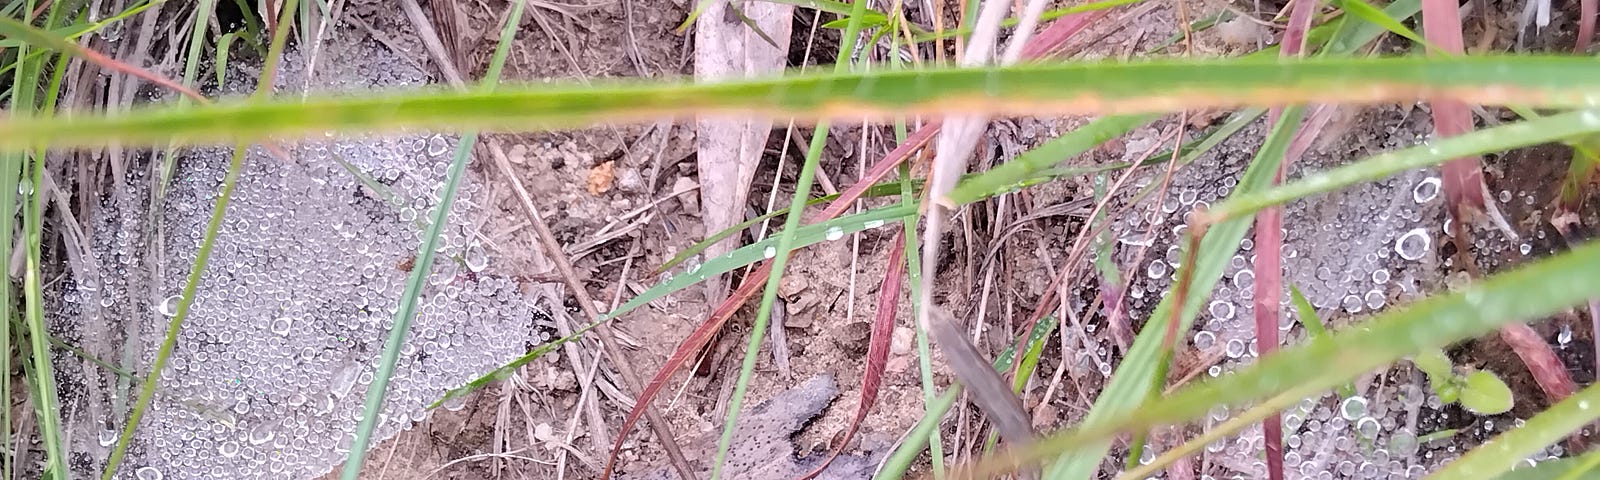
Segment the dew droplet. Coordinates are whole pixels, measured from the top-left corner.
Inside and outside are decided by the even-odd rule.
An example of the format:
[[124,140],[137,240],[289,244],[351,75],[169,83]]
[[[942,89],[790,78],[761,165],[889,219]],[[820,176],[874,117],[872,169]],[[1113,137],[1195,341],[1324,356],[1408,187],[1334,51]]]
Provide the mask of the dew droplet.
[[440,156],[446,153],[449,147],[448,141],[441,135],[435,134],[428,139],[427,144],[427,154],[431,156]]
[[273,320],[270,327],[271,331],[276,334],[282,336],[287,336],[291,330],[294,322],[292,318],[283,317]]
[[1254,284],[1254,275],[1252,271],[1248,270],[1241,270],[1236,272],[1232,279],[1232,282],[1235,288],[1241,291],[1244,291],[1252,289]]
[[1340,405],[1340,414],[1346,421],[1353,421],[1366,415],[1368,403],[1364,397],[1358,395],[1352,396],[1344,400]]
[[1417,228],[1407,232],[1395,241],[1395,250],[1398,255],[1407,260],[1418,260],[1422,258],[1428,250],[1430,241],[1425,229]]
[[863,227],[866,229],[872,229],[880,227],[885,224],[885,220],[870,220],[863,223]]
[[1532,246],[1527,243],[1523,243],[1519,245],[1519,250],[1522,255],[1526,255],[1530,254],[1532,250]]
[[481,272],[487,268],[489,261],[486,251],[477,242],[473,242],[467,249],[464,255],[464,263],[468,270],[474,273]]
[[1440,179],[1436,177],[1430,177],[1424,179],[1415,186],[1413,190],[1413,198],[1415,202],[1419,204],[1428,202],[1437,197],[1440,190]]
[[359,376],[359,366],[355,364],[351,363],[345,365],[336,372],[330,382],[330,393],[336,398],[343,398],[349,395]]
[[841,239],[844,235],[843,229],[837,226],[832,226],[834,227],[829,227],[826,231],[826,239],[830,241],[835,241]]
[[1371,417],[1361,417],[1356,423],[1356,430],[1363,438],[1370,439],[1376,438],[1381,426],[1378,421]]
[[1376,284],[1386,284],[1390,280],[1391,276],[1389,272],[1385,269],[1373,270],[1371,277],[1372,281]]
[[161,471],[154,467],[147,466],[137,469],[135,472],[135,477],[139,480],[162,480],[163,476]]
[[1349,313],[1360,313],[1363,309],[1363,300],[1360,296],[1353,295],[1346,295],[1342,300],[1342,307]]
[[1236,338],[1234,339],[1230,339],[1226,344],[1224,353],[1230,358],[1240,358],[1245,352],[1246,347],[1244,341]]
[[1235,307],[1229,302],[1219,300],[1209,303],[1208,310],[1212,317],[1221,320],[1228,320],[1232,319],[1235,313]]
[[224,457],[232,458],[238,455],[241,449],[241,447],[239,443],[232,441],[228,441],[221,444],[218,448],[218,452]]
[[182,295],[172,295],[163,300],[158,309],[159,313],[167,317],[174,317],[177,313],[178,305],[182,299]]
[[1371,310],[1377,310],[1385,306],[1386,302],[1386,297],[1382,291],[1374,289],[1365,294],[1365,299],[1366,307]]
[[1556,339],[1558,344],[1561,346],[1566,346],[1572,341],[1573,333],[1572,329],[1570,325],[1563,325],[1558,334]]
[[1164,262],[1160,260],[1152,260],[1147,267],[1147,276],[1152,279],[1160,279],[1165,277],[1169,273],[1168,265]]
[[768,246],[764,249],[763,253],[764,257],[770,259],[775,257],[777,252],[775,247]]
[[1216,338],[1215,334],[1209,331],[1202,331],[1195,334],[1193,340],[1194,347],[1199,350],[1206,350],[1213,346]]

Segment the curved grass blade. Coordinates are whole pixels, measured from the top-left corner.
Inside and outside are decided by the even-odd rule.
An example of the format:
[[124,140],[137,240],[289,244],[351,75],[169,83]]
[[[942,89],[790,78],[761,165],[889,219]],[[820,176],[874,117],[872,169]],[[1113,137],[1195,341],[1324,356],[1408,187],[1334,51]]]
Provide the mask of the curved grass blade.
[[1321,173],[1310,174],[1299,180],[1263,191],[1242,193],[1215,205],[1205,214],[1202,222],[1215,222],[1252,214],[1264,208],[1315,195],[1334,191],[1362,182],[1376,181],[1407,170],[1435,165],[1458,157],[1488,153],[1558,141],[1600,131],[1600,110],[1584,110],[1549,116],[1485,129],[1375,156]]
[[1594,477],[1589,472],[1600,466],[1600,451],[1592,451],[1573,457],[1542,461],[1536,465],[1519,468],[1492,478],[1499,480],[1577,480]]
[[1359,18],[1364,21],[1407,39],[1419,45],[1435,49],[1439,48],[1407,27],[1398,20],[1382,10],[1363,0],[1333,0],[1332,3],[1346,12]]
[[[708,277],[726,273],[776,256],[778,237],[775,236],[737,249],[730,253],[707,261],[654,286],[602,316],[597,322],[577,330],[571,336],[552,341],[499,368],[447,393],[444,398],[433,403],[430,408],[439,406],[446,400],[459,397],[512,373],[517,369],[563,343],[575,339],[599,324],[611,320],[667,295],[699,283]],[[850,234],[886,225],[901,220],[916,208],[896,205],[802,227],[795,233],[794,249],[837,239]]]
[[1426,478],[1432,479],[1483,478],[1499,475],[1506,472],[1529,456],[1600,418],[1600,386],[1591,386],[1553,405],[1546,410],[1527,420],[1523,426],[1504,433],[1467,452],[1459,459]]
[[91,49],[82,47],[66,38],[53,35],[49,32],[38,29],[17,20],[0,15],[0,34],[19,38],[28,43],[41,48],[70,54],[94,63],[150,82],[181,93],[203,103],[207,100],[197,92],[147,70],[119,61]]
[[1360,374],[1376,369],[1423,349],[1436,348],[1493,331],[1505,324],[1529,321],[1574,305],[1600,292],[1600,244],[1589,244],[1493,277],[1457,293],[1432,297],[1376,317],[1356,328],[1334,333],[1328,341],[1312,342],[1284,350],[1240,372],[1181,390],[1160,400],[1139,405],[1128,415],[1115,421],[1101,422],[1045,439],[1026,449],[1014,450],[984,460],[963,473],[986,478],[1001,471],[1097,445],[1116,434],[1200,418],[1216,405],[1237,405],[1276,395],[1308,396],[1337,386]]
[[[417,300],[432,268],[436,256],[439,237],[445,226],[478,136],[478,131],[469,131],[460,138],[447,174],[442,195],[432,213],[429,225],[416,255],[416,262],[400,301],[389,336],[385,343],[374,378],[366,394],[364,409],[341,474],[342,480],[357,480],[359,476],[383,407],[388,385],[392,377],[417,307]],[[512,42],[526,6],[526,0],[515,0],[499,35],[500,40],[479,89],[487,93],[496,89]]]
[[1318,103],[1370,103],[1418,99],[1467,99],[1480,104],[1512,103],[1543,107],[1580,107],[1600,104],[1600,64],[1584,57],[1493,57],[1439,58],[1321,58],[1291,61],[1268,59],[1113,61],[966,69],[793,75],[784,78],[707,84],[613,83],[591,87],[522,85],[492,92],[399,91],[365,96],[264,102],[233,101],[201,107],[156,107],[125,114],[76,116],[64,119],[28,119],[0,122],[0,148],[13,149],[39,143],[63,147],[95,146],[115,141],[137,146],[169,141],[196,143],[330,132],[387,131],[403,128],[454,130],[503,128],[544,129],[580,126],[601,122],[640,121],[697,114],[767,114],[812,118],[841,116],[875,118],[912,114],[987,114],[1142,113],[1201,108]]

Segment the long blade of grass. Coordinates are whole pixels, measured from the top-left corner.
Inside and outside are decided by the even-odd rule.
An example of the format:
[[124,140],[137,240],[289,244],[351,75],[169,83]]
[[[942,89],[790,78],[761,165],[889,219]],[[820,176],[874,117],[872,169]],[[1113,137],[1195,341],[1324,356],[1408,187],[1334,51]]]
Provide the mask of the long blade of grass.
[[[141,385],[135,406],[122,430],[102,472],[101,480],[111,480],[131,444],[133,435],[154,397],[161,372],[166,365],[195,298],[196,291],[205,271],[235,186],[242,171],[248,144],[241,142],[234,147],[232,156],[203,238],[188,276],[175,312],[168,324],[165,337],[157,351],[154,361]],[[286,29],[274,36],[264,65],[262,77],[252,97],[258,100],[265,98],[272,89],[287,39]],[[285,18],[298,6],[298,0],[285,0],[283,7]]]
[[549,129],[605,122],[655,120],[692,114],[748,114],[791,115],[808,118],[848,116],[872,119],[911,114],[985,114],[1144,113],[1185,109],[1318,103],[1370,103],[1418,99],[1467,99],[1483,104],[1515,103],[1543,107],[1580,107],[1600,104],[1600,64],[1580,57],[1517,57],[1421,58],[1322,58],[1292,61],[1269,59],[1114,61],[984,68],[797,75],[776,79],[700,84],[609,84],[590,87],[522,85],[492,92],[449,93],[433,90],[384,92],[374,95],[263,102],[234,101],[202,107],[156,107],[125,114],[76,116],[68,119],[24,119],[0,123],[0,148],[14,149],[42,142],[61,147],[95,146],[115,141],[141,145],[170,141],[189,143],[344,132],[426,128],[449,130],[506,128]]
[[1469,451],[1457,460],[1429,476],[1430,479],[1485,478],[1499,475],[1510,470],[1523,459],[1600,418],[1600,386],[1591,386],[1551,406],[1544,411],[1527,420],[1523,426],[1506,432]]
[[1460,340],[1491,332],[1503,325],[1543,317],[1580,302],[1600,291],[1600,244],[1589,244],[1493,277],[1456,293],[1432,297],[1372,319],[1360,328],[1334,333],[1329,341],[1307,343],[1266,358],[1248,369],[1181,390],[1160,400],[1143,404],[1121,419],[1093,424],[1043,440],[1032,447],[1010,451],[978,463],[961,473],[986,477],[1018,466],[1095,446],[1116,434],[1199,418],[1216,405],[1237,405],[1277,395],[1308,396],[1330,389],[1363,373],[1376,369],[1423,349],[1438,348]]
[[[25,154],[18,152],[0,153],[0,212],[12,212],[16,210],[17,188]],[[0,372],[12,372],[10,349],[12,342],[11,320],[17,312],[13,312],[14,292],[12,282],[8,280],[0,283],[0,345],[7,349],[7,353],[0,356]],[[11,434],[11,408],[5,408],[0,414],[0,455],[0,477],[11,478],[12,461]],[[16,216],[8,214],[0,215],[0,245],[12,245]],[[23,76],[23,69],[15,69],[10,82],[14,89],[27,85]],[[0,405],[11,406],[11,385],[0,386]],[[11,255],[0,255],[0,272],[11,272]],[[10,115],[17,116],[25,109],[22,102],[13,101]],[[23,49],[18,51],[18,57],[25,57]]]
[[[461,136],[448,171],[441,197],[431,214],[430,223],[416,254],[416,263],[403,293],[373,379],[366,394],[363,412],[341,474],[343,480],[357,480],[360,476],[365,457],[379,420],[389,384],[396,367],[417,307],[417,300],[432,270],[440,234],[444,229],[478,137],[478,131],[470,130]],[[526,6],[526,0],[515,0],[499,35],[500,40],[479,88],[483,93],[491,93],[497,88],[508,53]]]
[[[47,340],[48,332],[44,323],[40,255],[42,212],[41,196],[30,188],[23,192],[17,191],[20,185],[40,185],[45,161],[42,147],[34,150],[31,155],[18,154],[9,156],[5,166],[9,183],[0,187],[10,189],[6,196],[23,194],[23,232],[26,251],[23,289],[24,307],[22,313],[27,326],[30,347],[26,367],[33,372],[33,380],[29,385],[35,404],[35,415],[38,421],[39,439],[45,449],[45,463],[42,469],[42,476],[65,478],[67,457],[60,420],[59,399]],[[39,77],[44,67],[46,57],[40,56],[29,60],[26,54],[31,45],[25,43],[17,48],[18,64],[11,105],[13,117],[40,107],[40,116],[50,118],[55,112],[36,105]],[[23,2],[27,12],[35,11],[34,1]],[[11,217],[11,210],[4,210],[0,216]],[[13,230],[6,230],[4,234],[9,240]],[[53,96],[44,101],[53,106]],[[8,21],[22,23],[7,17],[0,16]],[[9,356],[9,349],[0,355]],[[5,288],[9,294],[9,280]],[[3,441],[10,442],[10,436]]]

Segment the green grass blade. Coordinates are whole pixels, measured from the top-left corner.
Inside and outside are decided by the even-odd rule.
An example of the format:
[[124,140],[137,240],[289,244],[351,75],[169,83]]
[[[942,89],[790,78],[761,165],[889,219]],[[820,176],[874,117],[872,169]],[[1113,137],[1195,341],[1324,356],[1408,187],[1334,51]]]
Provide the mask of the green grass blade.
[[1577,57],[1491,56],[1448,58],[1321,58],[1291,61],[1274,59],[1112,61],[983,68],[796,75],[773,79],[694,84],[610,82],[590,87],[525,84],[493,92],[442,92],[435,90],[401,90],[368,95],[265,102],[233,101],[201,107],[164,106],[111,115],[82,115],[61,119],[29,119],[0,122],[0,148],[13,149],[43,142],[59,147],[95,146],[117,141],[130,146],[174,141],[188,143],[284,137],[419,128],[455,130],[506,128],[545,129],[703,114],[748,114],[882,118],[908,114],[982,114],[1145,113],[1197,108],[1355,102],[1368,103],[1417,99],[1462,98],[1481,104],[1514,103],[1540,107],[1580,107],[1600,104],[1600,63]]
[[1462,457],[1427,477],[1433,479],[1482,478],[1501,475],[1529,456],[1600,418],[1600,386],[1590,386],[1559,402],[1531,418],[1521,427],[1506,432],[1465,453]]
[[1334,0],[1333,3],[1348,13],[1364,21],[1407,39],[1431,50],[1439,50],[1439,48],[1407,27],[1397,19],[1380,9],[1362,0]]
[[[387,388],[393,375],[417,307],[416,303],[426,282],[436,256],[439,237],[446,224],[478,136],[478,131],[469,131],[460,138],[447,174],[442,195],[432,213],[429,225],[416,255],[416,263],[403,293],[373,379],[366,394],[363,414],[358,424],[341,476],[343,480],[358,480],[384,404]],[[526,0],[515,0],[499,35],[500,40],[479,89],[487,94],[497,89],[508,53],[526,6]]]
[[[1457,293],[1432,297],[1373,318],[1359,328],[1336,332],[1328,342],[1313,342],[1282,350],[1247,369],[1182,390],[1160,400],[1136,406],[1128,416],[1094,424],[1042,440],[1038,444],[979,465],[972,473],[981,475],[1006,469],[1013,464],[1040,460],[1098,445],[1118,433],[1200,418],[1216,405],[1239,405],[1278,395],[1310,396],[1422,350],[1489,333],[1505,324],[1528,321],[1563,310],[1600,293],[1600,244],[1589,244],[1493,277]],[[1575,398],[1572,408],[1587,404]],[[1582,424],[1589,420],[1581,417],[1572,420]],[[1578,417],[1573,411],[1567,417]]]
[[[1326,328],[1323,321],[1308,300],[1297,287],[1290,285],[1291,303],[1295,309],[1299,320],[1313,342],[1327,342],[1330,334]],[[1355,388],[1353,382],[1347,382],[1339,387],[1339,393],[1341,397],[1347,398],[1355,395]]]
[[[905,262],[909,299],[921,298],[922,280],[921,245],[919,228],[921,198],[917,193],[925,181],[919,183],[913,176],[911,166],[903,162],[899,167],[901,205],[912,210],[902,219],[902,232],[906,239],[902,245]],[[932,365],[931,343],[929,334],[925,329],[914,328],[919,374],[925,407],[935,426],[949,408],[949,401],[936,397],[935,371]],[[910,439],[902,444],[901,449],[914,453],[922,451],[925,444],[932,460],[932,472],[934,480],[946,480],[946,471],[944,449],[940,432],[936,428],[918,438]],[[911,301],[909,306],[912,319],[921,314],[919,302]],[[943,407],[935,408],[936,402],[942,402]],[[904,143],[903,137],[898,143]],[[924,420],[930,420],[926,415]]]
[[[8,195],[22,194],[23,231],[26,254],[23,287],[24,307],[22,313],[28,330],[29,354],[25,368],[32,370],[34,381],[30,384],[39,430],[39,440],[45,451],[45,463],[42,467],[42,476],[65,478],[67,457],[60,417],[60,403],[47,339],[48,331],[44,322],[40,247],[42,240],[42,193],[31,187],[17,191],[20,185],[41,185],[45,161],[44,149],[41,145],[28,155],[17,155],[6,165],[8,178],[16,171],[21,175],[10,179]],[[32,46],[29,38],[23,36],[24,44],[17,48],[16,74],[11,105],[13,116],[22,115],[36,108],[40,109],[39,117],[48,118],[53,117],[53,91],[45,100],[45,106],[37,105],[38,84],[47,58],[42,55],[31,57],[27,54]],[[35,3],[30,0],[22,3],[27,13],[35,10]],[[7,17],[0,17],[6,21],[22,24]],[[52,7],[51,18],[55,18],[56,9]],[[0,215],[11,216],[9,209]],[[24,25],[23,30],[34,31]]]
[[1351,186],[1359,183],[1379,180],[1404,171],[1438,164],[1451,159],[1559,141],[1600,131],[1600,110],[1585,110],[1566,113],[1479,130],[1466,134],[1375,156],[1321,173],[1310,174],[1299,180],[1266,190],[1237,195],[1214,206],[1206,215],[1212,219],[1239,218],[1269,207]]
[[[42,262],[41,258],[43,194],[37,190],[27,199],[24,215],[24,229],[26,237],[27,267],[24,276],[26,315],[34,370],[38,377],[35,396],[40,412],[40,441],[44,444],[47,455],[47,462],[43,470],[45,476],[68,478],[66,467],[67,457],[64,434],[59,420],[60,406],[48,340],[48,333],[44,318],[42,286]],[[44,164],[44,155],[37,155],[30,170],[34,186],[42,184]]]

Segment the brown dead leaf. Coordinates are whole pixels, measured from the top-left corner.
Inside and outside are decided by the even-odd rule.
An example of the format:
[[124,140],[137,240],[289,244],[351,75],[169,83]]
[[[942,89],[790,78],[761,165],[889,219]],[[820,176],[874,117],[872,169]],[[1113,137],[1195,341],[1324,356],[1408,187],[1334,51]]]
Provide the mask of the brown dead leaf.
[[606,161],[592,168],[589,173],[587,181],[589,192],[594,195],[599,195],[608,191],[612,188],[615,178],[615,161]]

